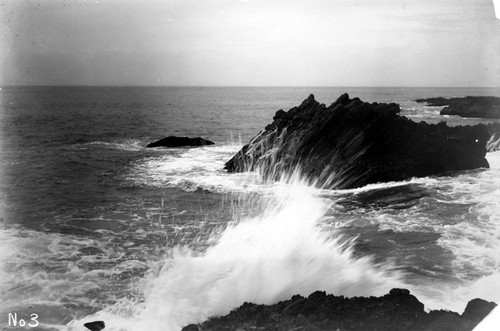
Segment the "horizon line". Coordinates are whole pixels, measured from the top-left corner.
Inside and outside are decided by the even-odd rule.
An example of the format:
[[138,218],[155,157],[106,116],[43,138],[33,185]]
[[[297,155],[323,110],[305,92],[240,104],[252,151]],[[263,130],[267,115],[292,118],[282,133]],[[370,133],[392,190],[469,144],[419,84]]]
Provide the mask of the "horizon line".
[[414,86],[406,85],[402,86],[388,85],[127,85],[92,85],[66,84],[62,85],[58,84],[8,84],[4,85],[0,85],[0,88],[9,87],[111,87],[153,87],[162,88],[166,87],[181,88],[450,88],[493,89],[500,88],[500,86],[431,86],[433,85],[426,86],[420,85]]

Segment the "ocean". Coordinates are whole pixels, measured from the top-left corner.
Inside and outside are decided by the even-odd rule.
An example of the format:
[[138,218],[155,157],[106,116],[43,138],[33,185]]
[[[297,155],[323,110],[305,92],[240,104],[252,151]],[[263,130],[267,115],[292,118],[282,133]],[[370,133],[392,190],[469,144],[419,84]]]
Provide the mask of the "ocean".
[[[319,289],[338,295],[355,296],[384,295],[393,287],[407,287],[429,309],[451,309],[461,313],[469,300],[478,297],[500,303],[500,151],[487,154],[491,168],[372,185],[352,190],[326,190],[309,186],[297,173],[285,182],[265,182],[255,173],[227,174],[223,169],[224,163],[267,124],[277,110],[297,106],[312,92],[320,103],[330,104],[344,92],[368,102],[395,102],[401,104],[401,115],[417,121],[458,125],[492,122],[487,120],[438,115],[441,107],[431,107],[411,101],[418,98],[442,96],[500,95],[500,89],[472,88],[232,87],[25,87],[1,87],[0,101],[0,329],[25,330],[36,324],[38,330],[82,330],[85,322],[104,319],[107,330],[179,330],[182,326],[229,312],[245,302],[272,304],[296,294],[307,295]],[[168,135],[203,137],[217,144],[198,148],[145,149],[146,144]]]

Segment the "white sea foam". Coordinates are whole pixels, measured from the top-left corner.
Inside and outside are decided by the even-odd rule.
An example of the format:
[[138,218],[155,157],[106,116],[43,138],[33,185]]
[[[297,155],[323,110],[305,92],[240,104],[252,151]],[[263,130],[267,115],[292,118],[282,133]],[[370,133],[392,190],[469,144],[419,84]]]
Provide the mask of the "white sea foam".
[[[228,174],[221,170],[224,163],[240,146],[222,146],[164,151],[155,157],[138,161],[127,178],[145,185],[189,185],[193,187],[232,192],[264,191],[272,195],[257,217],[237,220],[218,235],[212,237],[211,246],[200,253],[183,247],[176,247],[159,272],[151,272],[144,279],[133,284],[143,299],[122,299],[97,313],[70,323],[66,329],[79,330],[82,323],[90,320],[104,319],[109,330],[177,330],[185,324],[201,321],[212,315],[224,314],[246,301],[261,303],[272,303],[298,293],[307,295],[316,290],[325,290],[330,293],[348,295],[383,295],[393,287],[409,287],[428,308],[449,308],[461,312],[469,299],[479,297],[500,302],[498,259],[500,195],[499,188],[500,152],[488,154],[492,170],[466,173],[452,177],[412,179],[408,181],[370,185],[362,188],[340,192],[315,189],[292,177],[288,184],[280,183],[265,186],[255,174],[248,175]],[[357,194],[373,190],[414,184],[446,192],[444,199],[452,203],[470,205],[470,213],[479,216],[473,224],[467,219],[446,224],[442,219],[427,219],[412,209],[402,211],[404,220],[382,210],[375,210],[372,217],[382,230],[435,232],[442,236],[437,243],[455,254],[454,269],[464,282],[460,284],[408,286],[403,284],[400,274],[389,265],[385,267],[378,266],[369,258],[354,258],[353,253],[353,242],[344,240],[335,228],[323,233],[318,225],[324,218],[333,198],[340,194]],[[46,305],[45,299],[55,295],[53,303],[71,300],[86,300],[88,291],[101,291],[95,284],[105,284],[107,277],[138,269],[147,270],[148,264],[143,261],[122,259],[112,254],[124,254],[100,241],[74,236],[25,232],[5,234],[7,250],[0,251],[0,261],[16,261],[26,266],[35,258],[44,260],[47,266],[65,269],[56,276],[41,272],[31,273],[26,270],[20,273],[4,272],[7,278],[1,285],[19,284],[19,279],[8,282],[9,277],[25,277],[31,299]],[[81,247],[96,247],[104,253],[93,256],[75,256],[77,262],[59,266],[56,261],[68,261]],[[94,268],[96,263],[114,263],[112,268]],[[92,270],[86,270],[83,265],[94,265]],[[74,302],[83,304],[89,307],[89,302]],[[317,195],[328,196],[326,201]],[[29,257],[35,251],[36,257]]]
[[[414,179],[410,182],[423,184],[429,189],[439,191],[443,196],[443,200],[439,202],[440,214],[430,217],[429,211],[422,211],[422,202],[417,207],[404,210],[399,213],[392,213],[388,211],[371,211],[374,223],[379,225],[381,230],[390,230],[400,232],[426,232],[439,234],[438,245],[451,252],[454,256],[452,263],[453,273],[457,280],[461,280],[460,285],[455,282],[440,285],[437,291],[434,284],[424,285],[415,292],[421,301],[425,302],[428,308],[439,309],[444,307],[461,312],[469,300],[478,297],[500,303],[500,152],[488,153],[487,158],[490,164],[490,170],[466,172],[462,174],[450,177]],[[450,203],[450,212],[445,212],[445,205]],[[452,211],[458,208],[461,212]]]
[[223,169],[225,164],[241,147],[241,145],[227,144],[229,145],[211,146],[206,147],[169,150],[164,154],[139,160],[134,164],[132,169],[127,176],[128,180],[140,185],[160,187],[169,186],[179,187],[187,191],[194,191],[200,188],[218,192],[237,192],[257,190],[261,189],[262,183],[259,176],[255,173],[249,173],[229,174]]
[[[455,266],[457,273],[466,279],[473,280],[480,276],[489,276],[500,273],[500,151],[486,155],[490,164],[490,170],[482,172],[470,179],[455,182],[453,189],[463,194],[463,201],[471,204],[469,212],[477,217],[471,221],[467,219],[455,224],[443,225],[442,230],[442,236],[438,243],[451,250],[456,255]],[[490,292],[488,297],[500,302],[500,291]]]
[[96,147],[94,146],[99,146],[104,148],[124,150],[127,151],[139,151],[145,148],[143,141],[136,139],[122,139],[117,141],[95,141],[84,143],[76,144],[72,145],[72,149],[79,149],[83,150],[92,149]]
[[[105,240],[93,239],[73,235],[53,233],[47,233],[19,228],[0,228],[0,235],[1,246],[0,253],[0,291],[2,298],[0,322],[4,319],[7,313],[4,309],[17,310],[24,310],[34,306],[40,315],[43,310],[43,321],[54,319],[60,324],[64,318],[68,319],[70,315],[64,316],[53,316],[60,314],[57,310],[64,311],[63,306],[71,305],[97,309],[102,307],[98,301],[95,294],[105,290],[108,298],[101,298],[101,301],[113,301],[113,290],[119,296],[125,288],[133,292],[134,282],[130,283],[126,282],[120,283],[119,278],[110,284],[109,280],[121,274],[151,268],[144,261],[130,260],[125,258],[122,250],[117,250]],[[88,299],[88,295],[95,298],[92,302]]]
[[408,117],[417,119],[421,119],[434,118],[439,117],[440,111],[445,107],[441,106],[424,106],[420,104],[421,105],[413,106],[407,105],[409,106],[402,107],[402,111],[401,114]]
[[[201,254],[196,254],[185,248],[177,247],[157,276],[150,279],[144,291],[146,299],[140,306],[135,303],[128,309],[114,306],[86,319],[104,319],[111,330],[179,330],[183,325],[201,321],[211,316],[225,314],[246,301],[266,304],[270,304],[297,294],[308,295],[318,289],[340,295],[382,295],[394,287],[401,286],[401,275],[392,268],[390,262],[384,266],[377,265],[369,258],[355,258],[353,254],[352,241],[346,241],[335,231],[327,233],[321,231],[317,225],[326,212],[329,203],[314,196],[315,190],[304,185],[291,185],[277,184],[274,190],[274,195],[260,216],[242,220],[235,225],[228,226],[217,238],[214,244]],[[77,328],[84,320],[71,323],[70,327]]]
[[480,202],[474,206],[471,211],[478,215],[476,222],[472,223],[465,222],[458,224],[444,237],[445,245],[451,248],[456,255],[457,270],[477,270],[480,276],[471,280],[464,289],[458,289],[462,294],[471,297],[479,297],[500,303],[500,151],[487,154],[491,169],[480,174],[481,180],[476,185],[477,190],[474,197]]
[[[201,255],[196,256],[188,250],[177,249],[159,275],[149,282],[147,302],[134,307],[133,321],[116,316],[123,311],[123,306],[101,312],[101,317],[113,321],[127,329],[134,322],[134,329],[148,328],[153,330],[168,322],[172,329],[184,324],[198,321],[215,314],[223,314],[245,301],[271,303],[298,293],[306,294],[317,289],[323,289],[335,294],[356,295],[382,294],[398,283],[397,276],[386,278],[367,260],[357,260],[352,257],[350,245],[341,241],[335,229],[331,235],[335,239],[327,239],[315,226],[323,216],[327,203],[311,197],[316,194],[334,197],[340,192],[314,189],[302,184],[300,198],[279,194],[280,208],[268,205],[264,215],[256,219],[246,220],[227,229],[216,244]],[[454,268],[458,278],[462,278],[465,283],[457,287],[456,283],[440,285],[440,289],[425,285],[412,289],[427,306],[434,309],[449,308],[461,311],[467,301],[486,292],[484,298],[500,301],[500,293],[493,286],[498,273],[498,244],[500,240],[497,224],[499,208],[498,183],[500,164],[500,153],[487,155],[493,169],[481,172],[468,172],[458,176],[434,178],[416,178],[403,182],[376,184],[352,190],[343,190],[340,194],[357,194],[373,190],[410,185],[421,185],[430,190],[445,190],[442,203],[470,205],[470,213],[478,215],[476,222],[470,223],[468,219],[449,223],[438,217],[431,219],[417,208],[402,212],[404,217],[379,210],[372,211],[374,223],[382,230],[431,232],[442,235],[437,243],[455,254]],[[233,145],[181,151],[177,154],[148,159],[136,165],[134,174],[130,178],[152,184],[230,191],[262,190],[263,184],[258,177],[243,177],[249,175],[228,174],[220,170],[226,160],[241,147]],[[282,287],[279,277],[273,278],[276,273],[291,279]],[[153,316],[159,316],[152,325],[145,323]],[[365,275],[365,280],[355,279],[354,275]],[[129,317],[131,309],[125,309]],[[344,283],[346,277],[352,282]],[[268,247],[272,242],[274,250]]]

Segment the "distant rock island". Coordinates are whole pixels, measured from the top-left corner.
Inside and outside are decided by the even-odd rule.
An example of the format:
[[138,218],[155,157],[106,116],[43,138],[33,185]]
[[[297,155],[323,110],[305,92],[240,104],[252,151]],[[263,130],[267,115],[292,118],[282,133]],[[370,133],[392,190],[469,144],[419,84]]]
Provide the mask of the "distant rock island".
[[406,289],[392,289],[389,294],[379,297],[360,297],[346,298],[342,296],[328,295],[324,292],[317,291],[311,294],[306,298],[296,294],[289,300],[279,302],[273,305],[259,305],[251,303],[246,303],[225,316],[212,318],[200,324],[192,324],[185,327],[181,331],[228,331],[273,330],[277,331],[300,330],[316,331],[325,330],[403,330],[464,331],[471,330],[496,307],[495,303],[477,299],[471,300],[462,314],[444,310],[425,312],[423,304]]
[[457,115],[462,117],[485,118],[500,118],[500,98],[491,96],[466,96],[468,97],[454,98],[447,99],[442,97],[421,99],[414,100],[420,103],[426,102],[431,106],[447,106],[441,110],[440,115]]
[[397,181],[417,177],[441,174],[446,172],[489,167],[485,158],[487,141],[491,136],[485,125],[449,127],[444,122],[437,124],[417,123],[400,115],[400,106],[393,103],[366,103],[357,98],[350,99],[349,94],[344,94],[329,106],[318,103],[312,94],[298,106],[287,111],[279,110],[275,115],[272,123],[268,125],[224,165],[229,172],[242,172],[252,170],[259,170],[265,178],[276,180],[298,169],[303,176],[315,180],[315,184],[324,188],[343,189],[359,187],[371,183]]
[[149,144],[146,146],[147,148],[160,147],[177,147],[192,146],[196,146],[213,145],[214,142],[198,137],[194,138],[184,137],[169,136]]

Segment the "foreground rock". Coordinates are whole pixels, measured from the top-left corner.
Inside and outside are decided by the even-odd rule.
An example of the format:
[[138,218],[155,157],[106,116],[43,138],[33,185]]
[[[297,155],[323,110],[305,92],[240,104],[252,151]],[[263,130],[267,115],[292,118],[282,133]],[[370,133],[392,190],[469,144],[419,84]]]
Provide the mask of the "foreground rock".
[[457,115],[463,117],[486,118],[500,118],[500,97],[486,97],[480,96],[476,97],[468,96],[461,98],[453,98],[447,99],[441,97],[437,98],[417,99],[416,102],[425,102],[432,106],[447,106],[441,110],[440,115]]
[[151,143],[146,146],[147,148],[158,147],[177,147],[192,146],[196,146],[213,145],[214,142],[198,137],[194,138],[184,137],[169,136],[161,139],[155,142]]
[[489,167],[485,157],[486,150],[485,145],[490,136],[485,126],[448,127],[445,123],[430,125],[423,122],[417,123],[399,115],[400,107],[396,104],[366,103],[357,98],[351,99],[345,93],[334,103],[328,107],[315,101],[314,96],[310,95],[299,107],[292,108],[287,112],[279,110],[274,117],[274,121],[255,137],[225,164],[225,169],[231,172],[241,172],[251,170],[258,170],[268,179],[279,179],[284,174],[288,174],[300,167],[301,174],[315,179],[318,186],[340,189],[357,187],[372,183],[404,180],[413,177],[427,176],[452,171]]
[[342,296],[328,295],[324,292],[314,292],[306,298],[298,295],[294,296],[289,300],[272,305],[258,305],[247,302],[226,316],[213,318],[198,325],[192,324],[185,327],[182,331],[207,331],[211,330],[226,331],[238,330],[242,331],[251,330],[311,330],[404,330],[423,330],[448,331],[472,330],[497,304],[479,299],[471,300],[462,315],[448,311],[432,311],[428,313],[424,311],[424,305],[406,289],[392,289],[388,295],[380,297],[360,297],[346,298]]

